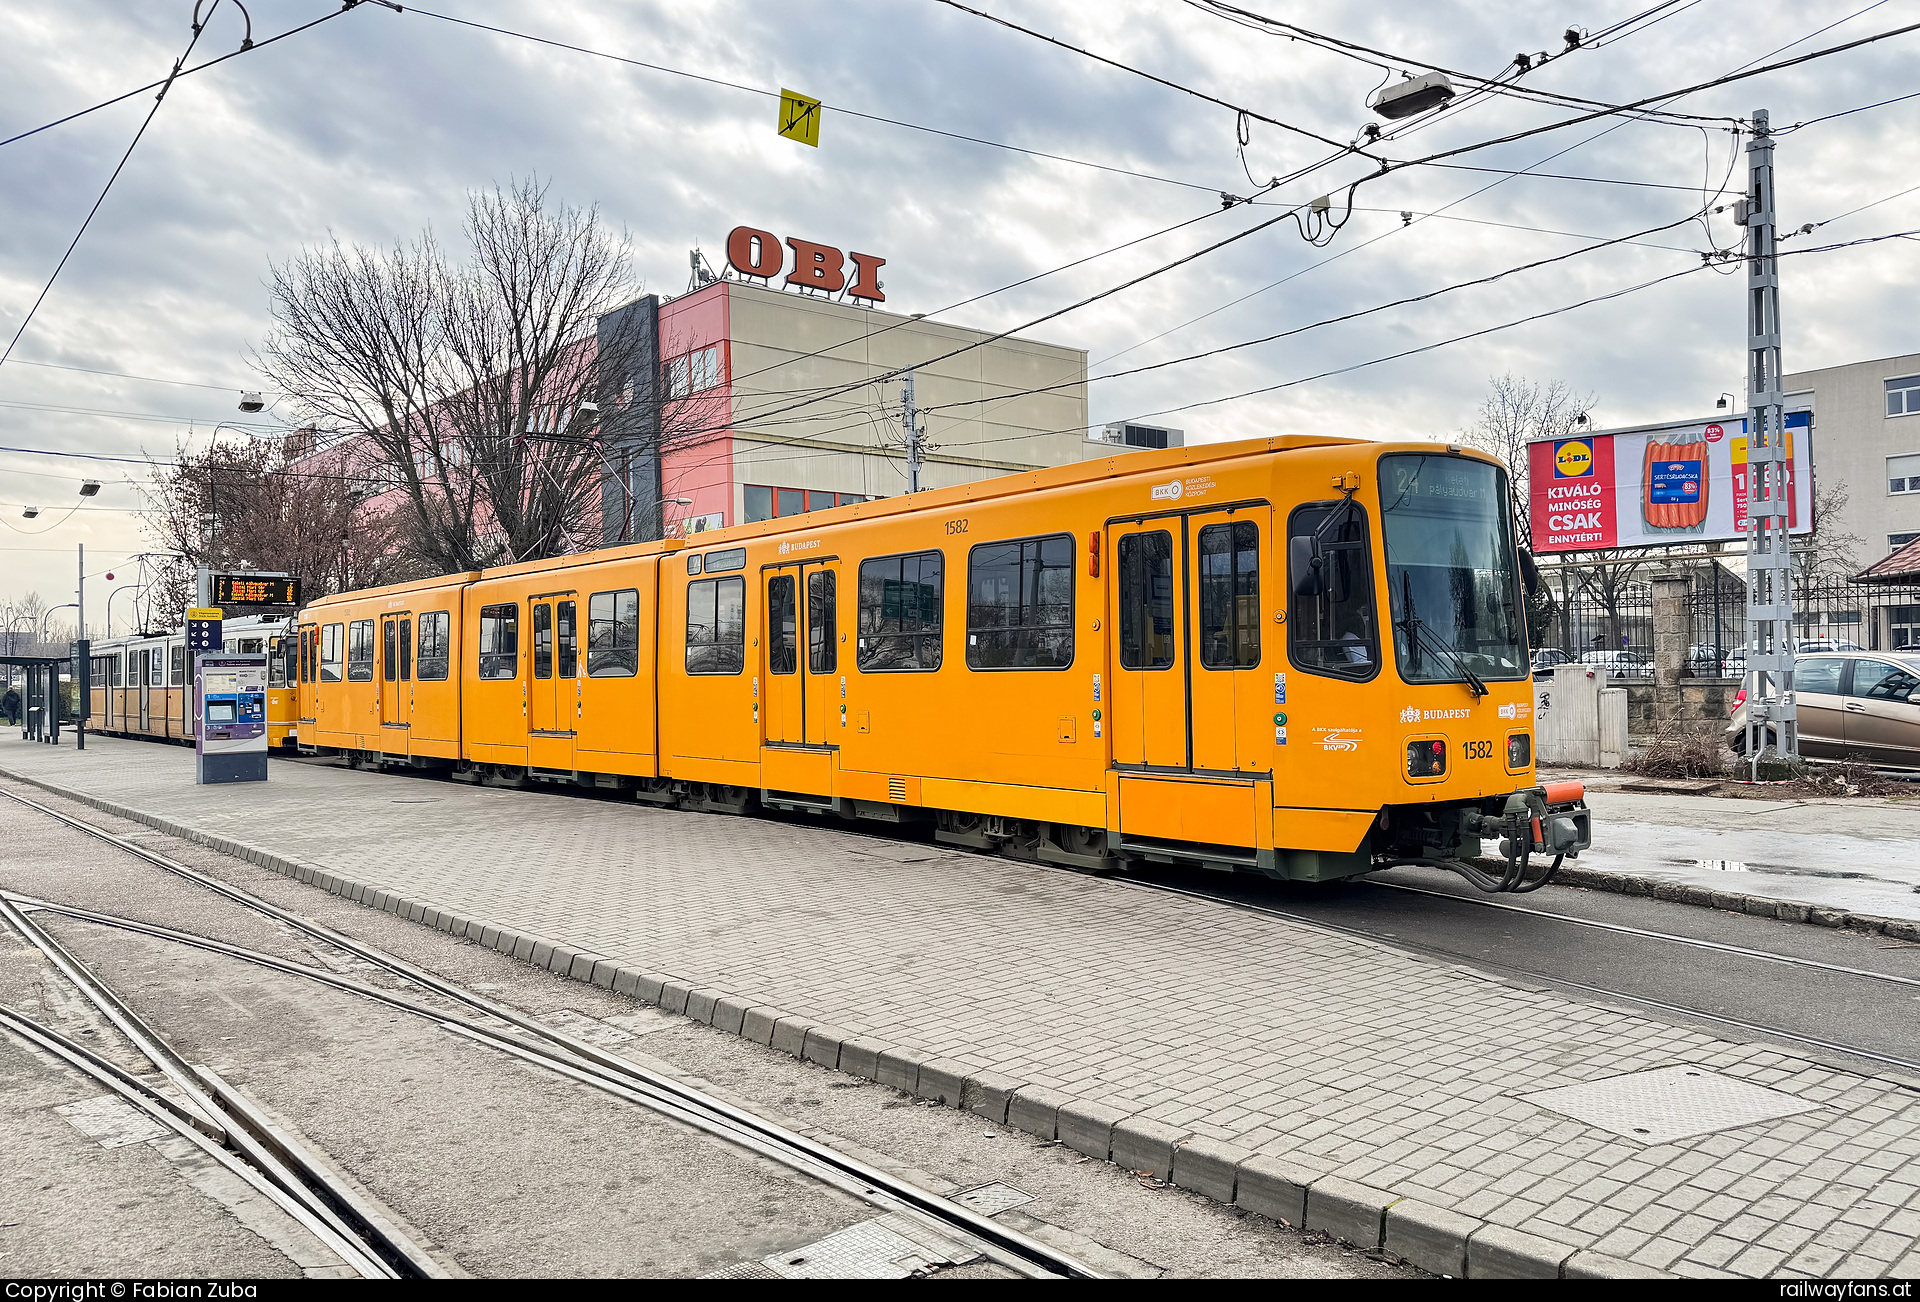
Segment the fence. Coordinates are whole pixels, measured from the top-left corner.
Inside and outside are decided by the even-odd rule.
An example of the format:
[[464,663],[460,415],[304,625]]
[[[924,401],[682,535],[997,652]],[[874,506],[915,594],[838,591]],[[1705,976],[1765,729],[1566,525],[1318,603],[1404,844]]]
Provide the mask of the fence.
[[[1536,665],[1564,658],[1605,663],[1616,677],[1653,677],[1653,604],[1651,579],[1656,567],[1646,563],[1622,576],[1621,568],[1564,568],[1543,576],[1558,608],[1535,639]],[[1823,576],[1796,584],[1793,599],[1800,650],[1920,650],[1920,586],[1855,585],[1842,576]],[[1687,614],[1690,622],[1686,674],[1691,677],[1741,677],[1745,667],[1747,590],[1742,577],[1715,563],[1688,568]]]

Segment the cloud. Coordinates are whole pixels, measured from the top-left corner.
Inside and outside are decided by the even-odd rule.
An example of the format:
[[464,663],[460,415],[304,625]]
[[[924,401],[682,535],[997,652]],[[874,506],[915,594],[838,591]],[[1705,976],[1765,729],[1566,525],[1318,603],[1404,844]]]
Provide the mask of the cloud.
[[[1185,254],[1278,210],[1219,207],[1215,191],[1247,192],[1232,112],[929,1],[782,5],[475,1],[458,15],[776,92],[789,86],[829,103],[818,151],[776,137],[773,99],[368,5],[177,84],[18,351],[22,358],[245,386],[248,348],[266,333],[268,265],[328,238],[378,244],[457,233],[466,190],[537,172],[563,200],[594,205],[630,233],[647,288],[678,293],[696,243],[713,255],[742,221],[887,256],[889,307],[928,312],[1192,217],[1191,227],[957,310],[957,322],[1005,329]],[[1034,331],[1127,367],[1264,335],[1578,247],[1576,236],[1610,237],[1684,216],[1745,163],[1725,129],[1605,121],[1529,138],[1457,161],[1542,170],[1690,187],[1674,191],[1416,167],[1362,186],[1353,220],[1325,250],[1302,243],[1289,222]],[[1741,377],[1744,324],[1740,280],[1709,273],[1406,360],[1166,418],[1198,440],[1282,431],[1421,437],[1462,427],[1491,376],[1507,370],[1597,393],[1603,420],[1621,422],[1702,413]],[[1193,364],[1092,386],[1094,424],[1328,371],[1620,288],[1696,263],[1708,236],[1696,223],[1649,239],[1680,251],[1623,246],[1420,304]],[[1188,5],[991,0],[995,12],[1328,137],[1346,140],[1369,118],[1364,99],[1390,70],[1232,25]],[[26,11],[13,22],[0,122],[21,130],[163,75],[186,41],[187,6],[75,1]],[[10,335],[151,104],[145,95],[0,150],[0,319]],[[1560,92],[1616,101],[1702,80],[1755,60],[1828,21],[1775,1],[1730,24],[1708,6],[1684,8],[1638,35],[1558,60],[1529,80]],[[1914,260],[1897,244],[1826,254],[1786,268],[1787,360],[1794,370],[1913,350]],[[1317,5],[1312,23],[1366,45],[1490,75],[1517,50],[1556,49],[1575,8],[1508,2],[1401,7]],[[1782,221],[1819,221],[1903,189],[1915,102],[1812,126],[1779,142]],[[1779,126],[1898,94],[1914,82],[1911,37],[1689,98],[1686,111],[1740,116],[1765,103]],[[10,366],[0,370],[0,400],[192,419],[196,437],[233,415],[233,394]],[[168,451],[187,427],[0,406],[0,444],[127,455]],[[1502,97],[1446,114],[1389,148],[1395,158],[1451,147],[1570,116]],[[0,501],[59,505],[87,472],[122,478],[113,467],[0,453]],[[0,533],[0,548],[72,546],[113,559],[142,545],[133,517],[98,510],[36,539]],[[1319,160],[1325,146],[1255,121],[1245,164],[1260,179]],[[1125,177],[863,119],[842,108],[1195,183],[1205,190]],[[8,551],[3,591],[70,586],[61,552]],[[1919,193],[1824,228],[1836,240],[1920,224]],[[332,11],[332,0],[258,0],[255,39]],[[1337,188],[1370,170],[1350,159],[1278,192],[1289,203]],[[1887,5],[1788,51],[1812,49],[1901,23]],[[202,54],[238,45],[239,15],[225,5],[202,39]],[[101,506],[137,506],[129,486],[110,485]]]

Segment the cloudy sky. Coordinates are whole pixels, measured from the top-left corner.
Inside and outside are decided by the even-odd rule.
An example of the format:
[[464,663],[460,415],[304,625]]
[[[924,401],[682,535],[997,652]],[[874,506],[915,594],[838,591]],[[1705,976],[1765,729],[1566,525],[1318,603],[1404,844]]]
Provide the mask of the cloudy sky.
[[[932,1],[658,4],[635,0],[437,0],[446,14],[733,83],[738,90],[369,4],[179,82],[0,375],[0,446],[140,458],[206,439],[236,412],[237,390],[257,386],[247,354],[268,329],[267,267],[325,239],[388,245],[429,228],[451,240],[467,189],[537,173],[561,200],[594,205],[631,235],[637,276],[648,291],[682,292],[692,246],[720,261],[726,232],[741,222],[885,255],[889,308],[928,313],[1197,217],[1189,226],[953,311],[957,323],[1007,329],[1181,257],[1372,171],[1351,157],[1225,212],[1218,198],[1322,160],[1328,146],[1253,119],[1242,161],[1234,112]],[[1626,289],[1701,264],[1699,250],[1733,241],[1725,215],[1420,303],[1213,358],[1091,385],[1093,423],[1164,410],[1195,442],[1284,431],[1422,437],[1461,429],[1495,373],[1567,382],[1607,425],[1708,413],[1721,390],[1740,390],[1744,336],[1740,280],[1711,270],[1431,352],[1227,402],[1207,401],[1295,381]],[[1615,117],[1473,152],[1452,162],[1640,184],[1412,167],[1359,187],[1351,221],[1320,248],[1286,222],[1036,329],[1037,337],[1088,349],[1095,376],[1278,332],[1691,217],[1745,171],[1727,122],[1627,123]],[[1397,70],[1249,29],[1179,0],[976,0],[992,12],[1320,136],[1347,142],[1369,119],[1368,94]],[[1920,1],[1793,3],[1680,0],[1535,72],[1522,84],[1616,104],[1920,21]],[[0,0],[0,139],[162,78],[189,36],[187,0]],[[98,628],[108,584],[142,546],[136,464],[72,460],[0,451],[0,604],[30,588],[70,601],[76,542],[88,547],[89,621]],[[0,148],[0,325],[10,339],[152,104],[145,94]],[[1782,226],[1830,220],[1806,245],[1920,227],[1920,189],[1909,163],[1919,99],[1808,126],[1779,139]],[[1560,51],[1569,25],[1597,35],[1656,2],[1325,4],[1263,11],[1379,50],[1491,77],[1518,52]],[[1915,245],[1893,241],[1784,263],[1787,364],[1795,370],[1920,350]],[[1776,128],[1920,90],[1920,32],[1678,100],[1671,109],[1724,120],[1767,106]],[[1566,109],[1493,96],[1446,112],[1378,149],[1385,158],[1416,158],[1574,116]],[[818,150],[776,137],[772,93],[788,86],[828,104]],[[251,0],[256,41],[333,11],[333,0]],[[227,0],[203,37],[195,59],[237,48],[242,15]],[[1057,161],[859,117],[857,112],[1080,161]],[[105,492],[69,516],[82,476],[106,480]]]

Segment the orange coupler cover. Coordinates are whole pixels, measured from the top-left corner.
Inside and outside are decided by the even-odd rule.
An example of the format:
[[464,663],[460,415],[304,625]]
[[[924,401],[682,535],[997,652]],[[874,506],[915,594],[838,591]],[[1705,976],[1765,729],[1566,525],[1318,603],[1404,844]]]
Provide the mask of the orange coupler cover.
[[1707,444],[1703,441],[1667,443],[1651,440],[1646,444],[1641,489],[1643,517],[1649,528],[1670,529],[1695,529],[1704,525],[1708,509],[1708,484]]

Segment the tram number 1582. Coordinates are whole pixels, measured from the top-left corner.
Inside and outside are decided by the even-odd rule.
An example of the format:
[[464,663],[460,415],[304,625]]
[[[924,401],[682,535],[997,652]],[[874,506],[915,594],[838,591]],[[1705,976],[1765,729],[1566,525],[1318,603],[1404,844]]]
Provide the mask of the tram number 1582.
[[968,532],[968,518],[945,521],[945,531],[947,535],[963,534]]
[[1464,757],[1469,760],[1480,759],[1492,759],[1494,754],[1494,744],[1491,740],[1467,741],[1464,746]]

